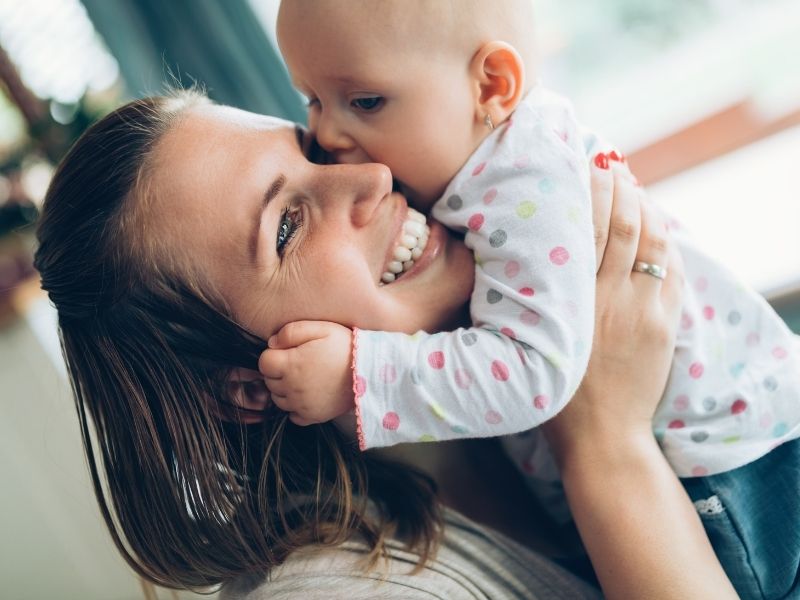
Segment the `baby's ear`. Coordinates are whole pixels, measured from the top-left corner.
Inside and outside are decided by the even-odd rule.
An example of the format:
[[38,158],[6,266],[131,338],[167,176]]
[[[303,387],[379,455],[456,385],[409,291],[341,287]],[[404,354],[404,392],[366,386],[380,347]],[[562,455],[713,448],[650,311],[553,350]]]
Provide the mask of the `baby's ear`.
[[522,58],[515,48],[506,42],[492,41],[483,45],[474,56],[470,65],[470,73],[479,87],[479,94],[476,108],[478,120],[482,121],[489,115],[493,124],[497,125],[504,121],[516,108],[524,92],[525,67]]

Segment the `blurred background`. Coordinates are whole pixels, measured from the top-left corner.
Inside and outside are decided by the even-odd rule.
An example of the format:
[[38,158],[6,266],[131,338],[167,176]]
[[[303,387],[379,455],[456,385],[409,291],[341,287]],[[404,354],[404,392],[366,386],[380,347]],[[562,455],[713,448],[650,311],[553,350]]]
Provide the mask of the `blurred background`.
[[[304,122],[304,101],[292,89],[274,43],[275,0],[0,0],[0,411],[0,597],[11,599],[115,599],[192,598],[191,594],[157,590],[137,579],[117,556],[99,516],[87,474],[69,388],[60,355],[53,311],[40,291],[32,266],[33,226],[55,164],[86,125],[125,100],[163,90],[164,83],[203,84],[216,101]],[[767,297],[796,331],[800,331],[800,192],[794,173],[800,166],[800,0],[537,0],[543,61],[540,76],[545,84],[573,98],[580,121],[617,143],[650,193],[696,235],[703,245]]]

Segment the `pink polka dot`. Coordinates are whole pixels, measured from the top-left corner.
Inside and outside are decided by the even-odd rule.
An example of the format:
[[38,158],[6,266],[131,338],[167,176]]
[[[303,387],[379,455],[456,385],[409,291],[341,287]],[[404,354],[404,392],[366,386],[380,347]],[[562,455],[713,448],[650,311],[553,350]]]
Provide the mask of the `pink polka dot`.
[[574,318],[578,316],[579,312],[578,305],[574,302],[569,300],[564,304],[565,308],[568,315]]
[[435,369],[443,369],[445,362],[445,358],[443,352],[439,351],[433,351],[428,356],[428,362],[431,367]]
[[398,429],[400,424],[400,419],[398,414],[394,412],[387,412],[384,416],[382,420],[382,425],[385,429],[389,430],[394,431]]
[[715,314],[715,310],[712,306],[708,305],[702,309],[702,311],[703,315],[706,320],[711,320],[713,319]]
[[673,400],[673,406],[675,410],[680,411],[684,411],[688,409],[690,401],[688,395],[682,394],[678,396]]
[[699,277],[695,280],[694,285],[695,289],[699,292],[705,292],[708,288],[708,280],[704,277]]
[[512,339],[516,339],[516,334],[512,329],[507,327],[502,327],[504,328],[501,328],[500,332],[507,337]]
[[487,164],[486,162],[482,162],[475,167],[472,173],[473,176],[476,176],[480,174],[485,168]]
[[499,381],[507,381],[509,378],[509,370],[507,366],[502,361],[498,360],[494,360],[491,364],[491,372],[495,379]]
[[772,425],[773,421],[773,417],[770,413],[766,413],[761,416],[759,420],[759,424],[761,428],[766,429]]
[[519,169],[523,169],[527,167],[530,163],[530,156],[524,155],[517,158],[514,162],[514,167]]
[[682,329],[687,330],[692,328],[694,323],[693,318],[687,313],[683,313],[681,319],[681,325]]
[[364,395],[366,391],[366,386],[367,386],[365,378],[359,375],[355,377],[354,386],[354,393],[357,398]]
[[396,370],[394,366],[390,364],[386,364],[381,368],[379,373],[381,380],[385,383],[389,384],[393,383],[396,379]]
[[550,251],[549,256],[551,262],[557,266],[561,266],[567,263],[570,257],[569,253],[567,249],[561,246],[557,246]]
[[788,354],[787,350],[784,347],[778,346],[772,349],[772,354],[776,359],[781,360],[787,358]]
[[533,288],[529,287],[522,287],[524,288],[520,288],[519,293],[524,296],[529,297],[533,296],[535,294],[535,290]]
[[483,203],[487,205],[492,203],[496,199],[498,193],[496,188],[491,188],[484,194],[483,199]]
[[517,261],[511,260],[506,263],[504,270],[505,275],[510,279],[514,278],[519,274],[520,270],[520,265]]
[[678,429],[683,428],[685,427],[685,423],[683,420],[677,419],[672,421],[668,424],[668,428],[673,429]]
[[478,231],[484,223],[484,214],[477,213],[472,215],[469,219],[467,224],[469,229],[473,231]]
[[527,357],[525,353],[521,347],[517,345],[516,350],[517,354],[522,364],[525,365]]
[[455,373],[455,381],[457,386],[462,389],[468,389],[473,382],[473,378],[471,374],[467,371],[462,369],[458,369]]
[[704,365],[699,362],[695,362],[690,365],[689,370],[689,375],[694,379],[698,379],[703,376],[704,370]]
[[523,324],[530,326],[534,326],[538,325],[541,319],[540,315],[534,311],[530,310],[525,310],[520,315],[520,319]]
[[746,340],[746,344],[751,347],[759,345],[760,341],[760,335],[756,332],[752,332],[747,335]]
[[492,425],[499,424],[503,419],[501,414],[494,410],[490,410],[486,412],[484,417],[486,422]]
[[533,406],[537,409],[541,410],[545,410],[550,404],[550,399],[547,395],[541,394],[534,397],[533,402]]
[[702,466],[696,466],[691,469],[692,476],[698,477],[705,476],[708,474],[708,469]]
[[746,401],[742,399],[738,399],[733,402],[731,409],[731,413],[735,415],[743,413],[747,408],[748,406]]

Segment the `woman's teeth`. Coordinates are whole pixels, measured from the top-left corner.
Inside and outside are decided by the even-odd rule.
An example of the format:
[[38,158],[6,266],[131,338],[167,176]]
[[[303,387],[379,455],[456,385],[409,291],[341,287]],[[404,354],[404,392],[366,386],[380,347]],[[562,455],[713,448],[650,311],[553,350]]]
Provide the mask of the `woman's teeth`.
[[393,260],[388,264],[387,269],[381,276],[381,284],[387,284],[393,282],[412,267],[414,263],[422,254],[428,241],[430,230],[423,215],[410,207],[403,227],[403,232],[400,239],[393,252]]

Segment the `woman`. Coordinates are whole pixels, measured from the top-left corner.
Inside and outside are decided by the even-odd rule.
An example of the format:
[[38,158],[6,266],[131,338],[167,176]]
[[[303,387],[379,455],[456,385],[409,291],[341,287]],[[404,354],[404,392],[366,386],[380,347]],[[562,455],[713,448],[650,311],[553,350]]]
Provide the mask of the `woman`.
[[[179,93],[175,97],[135,101],[93,125],[63,160],[50,186],[40,226],[36,265],[58,311],[62,340],[95,487],[104,517],[122,554],[136,571],[162,585],[198,588],[272,570],[289,559],[327,560],[341,550],[350,558],[336,564],[350,574],[354,554],[373,566],[383,554],[391,572],[417,564],[421,570],[414,580],[430,591],[446,584],[429,578],[436,544],[472,578],[471,583],[447,579],[455,597],[532,596],[547,588],[567,597],[591,596],[592,592],[528,552],[448,514],[444,530],[431,481],[413,469],[357,451],[332,424],[298,429],[259,397],[264,388],[241,378],[242,369],[253,367],[267,337],[292,320],[316,319],[373,329],[435,330],[460,324],[472,285],[472,257],[455,237],[435,227],[416,274],[385,286],[378,285],[394,230],[405,214],[405,199],[391,192],[391,174],[381,165],[319,165],[307,160],[311,143],[300,130],[281,121],[213,105],[197,94]],[[598,344],[580,402],[551,424],[549,431],[561,461],[572,508],[606,595],[625,597],[649,588],[668,598],[661,584],[681,573],[685,592],[729,590],[695,514],[652,440],[649,421],[664,384],[677,301],[677,264],[665,285],[630,272],[635,254],[640,210],[634,193],[622,193],[610,210],[612,180],[599,180],[598,223],[613,223],[598,281]],[[611,492],[596,485],[601,475],[650,516],[609,517]],[[613,381],[622,419],[611,430],[593,405],[608,395],[608,382]],[[353,585],[320,577],[309,582],[322,597],[360,596]],[[654,216],[647,211],[642,246],[668,263]],[[627,355],[612,354],[602,340],[627,341],[614,326],[619,319],[632,337]],[[291,578],[252,592],[286,597],[300,592]],[[407,580],[379,588],[388,597],[410,597]],[[660,526],[663,543],[628,550]],[[364,577],[362,597],[375,597],[373,575]],[[105,495],[95,454],[99,450],[108,484]],[[628,523],[620,536],[610,536],[607,526]],[[685,578],[683,566],[699,567],[700,576]],[[97,429],[97,447],[91,446],[89,416]],[[610,460],[589,470],[591,458],[600,455]],[[639,315],[638,328],[630,328],[630,315]],[[637,468],[634,480],[620,466]]]

